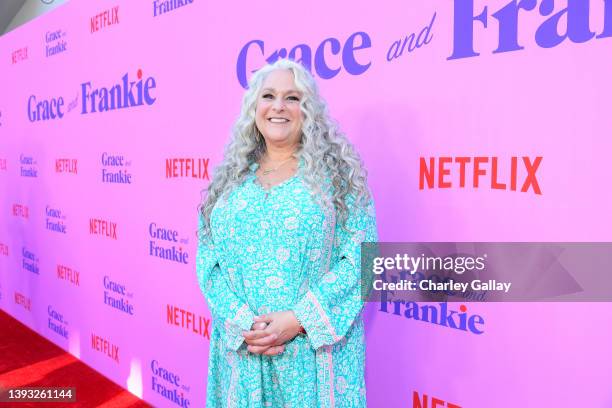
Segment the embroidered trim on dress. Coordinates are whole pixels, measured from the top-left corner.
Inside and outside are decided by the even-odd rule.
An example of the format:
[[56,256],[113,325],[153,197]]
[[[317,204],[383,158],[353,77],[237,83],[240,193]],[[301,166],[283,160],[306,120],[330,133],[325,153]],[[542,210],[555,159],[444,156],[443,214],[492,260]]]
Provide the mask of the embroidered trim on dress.
[[321,381],[321,386],[318,391],[319,396],[318,397],[319,403],[321,408],[335,408],[334,379],[333,359],[332,346],[324,346],[317,350],[316,349],[317,371],[317,377],[318,381]]
[[323,321],[334,341],[335,342],[339,341],[342,337],[337,335],[328,317],[315,295],[311,291],[307,291],[306,295],[315,307],[319,316]]
[[237,355],[231,354],[234,352],[228,352],[227,357],[228,362],[231,367],[230,383],[228,388],[227,403],[227,408],[237,407],[236,394],[235,396],[238,373],[236,369],[236,363]]
[[333,242],[335,235],[335,222],[336,224],[335,210],[325,203],[321,205],[324,215],[324,223],[323,230],[326,231],[323,248],[327,250],[327,255],[325,261],[321,263],[320,272],[319,270],[319,275],[321,278],[323,274],[328,272],[331,259],[333,252]]
[[252,323],[254,315],[246,304],[243,305],[236,313],[233,319],[227,319],[225,323],[225,328],[231,338],[228,337],[228,344],[229,348],[235,351],[240,347],[244,340],[242,336],[242,330],[247,330],[243,328],[249,326],[251,321]]
[[334,374],[333,361],[332,346],[328,346],[330,347],[326,347],[326,352],[328,356],[329,368],[329,382],[330,402],[330,407],[334,407],[335,406],[334,389]]

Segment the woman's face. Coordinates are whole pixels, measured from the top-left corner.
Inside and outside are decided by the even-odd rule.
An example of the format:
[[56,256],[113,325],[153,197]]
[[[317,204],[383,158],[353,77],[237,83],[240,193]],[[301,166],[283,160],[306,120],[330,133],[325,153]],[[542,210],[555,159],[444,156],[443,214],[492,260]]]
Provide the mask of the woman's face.
[[302,115],[300,107],[301,94],[296,88],[292,71],[280,69],[271,72],[265,79],[258,97],[256,107],[256,125],[268,145],[271,143],[278,146],[292,146],[298,143],[300,139],[302,120]]

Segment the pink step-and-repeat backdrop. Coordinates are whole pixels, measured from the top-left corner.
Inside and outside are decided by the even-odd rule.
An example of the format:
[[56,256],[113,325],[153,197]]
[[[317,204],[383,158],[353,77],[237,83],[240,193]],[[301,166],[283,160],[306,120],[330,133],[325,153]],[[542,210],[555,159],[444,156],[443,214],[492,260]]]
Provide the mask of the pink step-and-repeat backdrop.
[[[612,241],[610,170],[612,123],[612,1],[597,0],[311,1],[307,3],[242,3],[195,0],[73,1],[0,38],[0,307],[117,383],[156,406],[204,406],[211,318],[195,276],[197,204],[221,155],[238,111],[246,80],[253,71],[281,56],[301,60],[314,74],[334,116],[360,152],[369,171],[382,241]],[[612,307],[606,303],[465,303],[437,307],[482,318],[481,333],[408,318],[376,304],[367,305],[367,396],[371,407],[612,407]]]

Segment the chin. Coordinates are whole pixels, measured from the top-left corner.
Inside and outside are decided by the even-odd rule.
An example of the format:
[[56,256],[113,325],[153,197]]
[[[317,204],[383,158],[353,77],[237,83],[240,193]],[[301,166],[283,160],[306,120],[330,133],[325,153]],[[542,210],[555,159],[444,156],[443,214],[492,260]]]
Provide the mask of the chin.
[[269,134],[265,139],[272,142],[284,142],[289,140],[290,138],[290,136],[285,134]]

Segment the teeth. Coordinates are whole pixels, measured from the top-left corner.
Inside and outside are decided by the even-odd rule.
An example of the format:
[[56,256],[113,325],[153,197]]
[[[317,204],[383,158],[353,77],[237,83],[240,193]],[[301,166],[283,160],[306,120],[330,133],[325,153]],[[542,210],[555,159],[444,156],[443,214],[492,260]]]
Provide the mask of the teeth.
[[288,119],[280,118],[270,118],[269,121],[273,123],[284,123],[288,122]]

